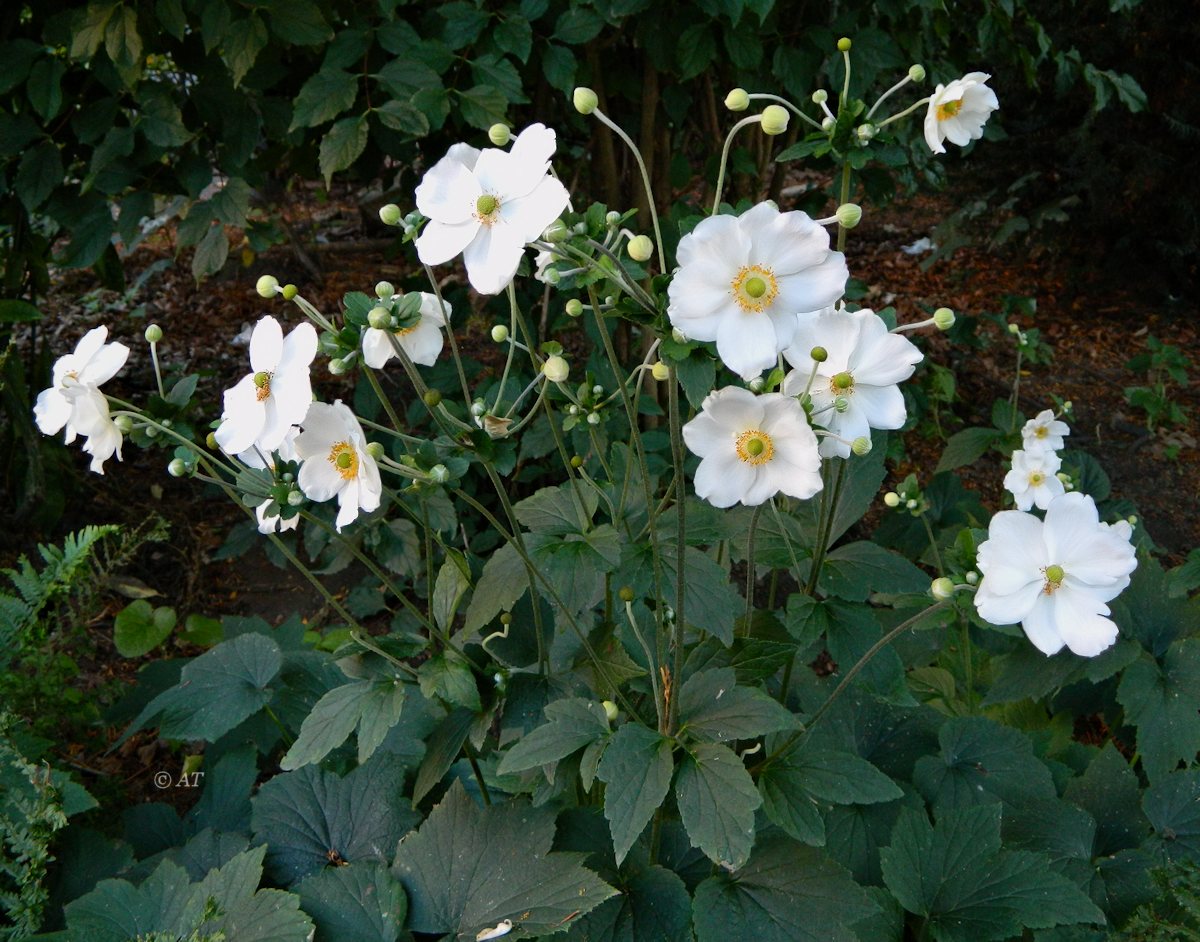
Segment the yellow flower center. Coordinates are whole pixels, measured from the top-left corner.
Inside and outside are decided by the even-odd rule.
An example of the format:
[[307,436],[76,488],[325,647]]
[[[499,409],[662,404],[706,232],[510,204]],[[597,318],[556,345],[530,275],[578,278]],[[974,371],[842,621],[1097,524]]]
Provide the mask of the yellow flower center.
[[486,226],[491,226],[496,220],[500,204],[498,198],[493,195],[485,193],[477,199],[475,217],[480,223]]
[[1043,571],[1045,578],[1045,583],[1043,589],[1044,594],[1049,595],[1059,588],[1066,574],[1060,565],[1054,564],[1046,567]]
[[962,105],[962,99],[946,101],[938,105],[936,110],[936,114],[939,121],[944,121],[957,115],[961,109]]
[[1037,426],[1034,431],[1034,436],[1039,439],[1043,439],[1048,437],[1048,428],[1045,426]]
[[771,460],[774,454],[774,448],[771,436],[759,429],[748,429],[740,434],[736,440],[735,447],[739,459],[754,466],[763,464]]
[[262,401],[268,398],[271,393],[271,375],[269,372],[261,371],[254,375],[253,380],[256,387],[256,397],[257,401]]
[[357,476],[359,460],[356,450],[348,441],[335,442],[331,448],[328,459],[344,480],[352,480]]
[[778,284],[772,270],[758,265],[742,266],[731,283],[731,292],[735,301],[744,313],[760,313],[769,308],[779,293]]
[[1028,479],[1029,485],[1033,487],[1038,487],[1044,482],[1045,478],[1044,474],[1035,470],[1029,474]]
[[847,393],[853,390],[854,382],[854,378],[850,372],[846,371],[834,375],[831,379],[830,386],[832,392],[836,395]]

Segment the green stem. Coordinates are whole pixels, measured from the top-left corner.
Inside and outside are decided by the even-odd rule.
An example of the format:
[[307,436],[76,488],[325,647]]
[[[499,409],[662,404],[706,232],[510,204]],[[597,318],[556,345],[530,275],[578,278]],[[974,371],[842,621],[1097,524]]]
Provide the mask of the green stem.
[[[455,365],[464,399],[464,406],[469,408],[471,401],[469,388],[460,354],[450,320],[447,313],[445,331]],[[432,288],[440,310],[447,312],[447,306],[443,301],[438,283],[430,266],[425,265],[424,269]]]
[[931,99],[929,96],[914,103],[903,111],[893,115],[876,125],[877,128],[881,128],[895,121],[902,119],[920,108],[928,105]]
[[755,585],[755,574],[754,547],[757,528],[763,504],[759,504],[753,511],[747,535],[746,583],[745,596],[746,604],[743,631],[748,634],[753,610],[753,601]]
[[364,363],[362,369],[368,381],[397,433],[401,433],[401,422],[389,399],[385,394],[374,370]]
[[762,122],[762,115],[750,115],[735,123],[727,135],[723,146],[715,192],[714,203],[710,215],[715,215],[719,211],[729,153],[733,139],[737,131],[751,124]]
[[678,717],[678,687],[682,672],[685,624],[686,578],[686,492],[683,472],[684,458],[679,401],[679,387],[676,367],[672,364],[669,368],[668,395],[670,433],[673,461],[676,472],[677,541],[674,657],[672,675],[673,690],[677,694],[672,697],[669,706],[668,730],[672,733],[677,729]]
[[833,524],[841,494],[844,479],[846,463],[850,459],[841,459],[833,473],[834,480],[832,492],[826,491],[828,502],[823,499],[822,504],[823,521],[819,526],[818,541],[815,548],[811,571],[805,590],[805,594],[812,595],[817,586],[831,539]]
[[1015,374],[1010,401],[1010,422],[1009,435],[1014,434],[1016,430],[1017,408],[1019,394],[1021,375],[1021,369],[1023,358],[1023,346],[1018,342]]
[[165,394],[164,387],[157,350],[157,344],[153,342],[149,344],[153,367],[159,394],[161,398],[165,398]]
[[975,700],[973,674],[973,664],[972,649],[970,637],[970,625],[968,619],[961,617],[961,642],[965,683],[965,700],[969,713],[975,713]]
[[777,95],[766,93],[752,93],[747,95],[748,100],[768,100],[780,104],[818,131],[823,130],[820,123],[806,114],[797,106],[789,100]]
[[934,557],[939,576],[945,575],[945,569],[935,537],[931,526],[927,518],[927,514],[923,511],[919,516],[924,526]]
[[[851,183],[851,168],[848,162],[843,165],[842,172],[839,206],[846,204],[850,201]],[[838,228],[837,251],[842,252],[845,248],[847,229],[839,221]]]
[[597,108],[593,112],[595,116],[621,138],[631,150],[639,168],[646,193],[647,202],[651,216],[658,254],[660,270],[664,274],[668,272],[657,210],[652,190],[650,176],[640,151],[626,132]]
[[474,776],[480,789],[482,800],[485,806],[490,807],[492,803],[488,789],[485,783],[476,752],[469,740],[464,740],[463,747]]

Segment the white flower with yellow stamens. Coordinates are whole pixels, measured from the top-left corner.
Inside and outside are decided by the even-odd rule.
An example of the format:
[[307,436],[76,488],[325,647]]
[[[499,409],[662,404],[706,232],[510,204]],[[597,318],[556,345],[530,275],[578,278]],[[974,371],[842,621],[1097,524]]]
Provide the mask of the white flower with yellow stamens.
[[1052,451],[1039,453],[1018,450],[1013,452],[1011,469],[1004,478],[1004,487],[1013,495],[1017,508],[1022,511],[1028,511],[1034,506],[1045,511],[1053,499],[1065,492],[1064,484],[1056,475],[1062,464],[1061,458]]
[[1034,418],[1025,423],[1021,430],[1024,450],[1029,453],[1055,452],[1064,448],[1064,437],[1070,434],[1070,428],[1066,423],[1057,420],[1051,410],[1043,410]]
[[[906,419],[905,402],[897,384],[910,376],[923,357],[918,348],[900,334],[891,333],[882,319],[869,309],[851,312],[831,308],[801,317],[792,345],[783,354],[794,368],[784,380],[783,393],[798,397],[807,389],[812,402],[812,421],[832,433],[820,441],[820,456],[849,458],[854,440],[860,437],[870,438],[870,429],[901,429]],[[820,347],[825,353],[824,361],[814,362],[811,350]]]
[[296,454],[302,461],[298,477],[299,487],[306,497],[320,503],[337,496],[339,505],[335,528],[339,531],[358,517],[360,510],[370,512],[380,507],[382,486],[378,465],[368,452],[365,436],[360,424],[352,411],[339,400],[332,404],[312,403],[302,423],[302,430],[295,443]]
[[822,490],[817,441],[797,400],[775,393],[759,396],[739,387],[726,387],[708,394],[698,415],[682,427],[682,434],[688,449],[701,458],[694,480],[696,495],[717,507],[729,507],[737,503],[749,506],[761,504],[780,492],[804,500]]
[[420,260],[427,265],[439,265],[462,253],[471,285],[482,294],[498,294],[510,283],[517,270],[525,244],[535,240],[567,207],[570,199],[563,185],[549,173],[550,159],[557,145],[554,131],[535,123],[517,135],[509,151],[490,148],[480,151],[466,145],[456,145],[426,173],[415,193],[417,209],[430,220],[415,242]]
[[946,139],[959,146],[966,146],[970,141],[982,138],[983,128],[991,114],[999,108],[997,96],[986,84],[991,75],[981,72],[973,72],[946,85],[938,84],[930,99],[924,122],[924,138],[934,154],[945,154],[944,143]]
[[224,393],[224,408],[221,423],[214,435],[218,443],[227,454],[235,455],[256,447],[266,455],[277,450],[293,426],[301,423],[313,398],[309,370],[317,349],[317,336],[312,324],[303,323],[292,330],[285,339],[279,322],[267,315],[254,326],[249,347],[251,372]]
[[1109,618],[1108,603],[1127,587],[1137,563],[1129,526],[1100,523],[1094,501],[1087,495],[1069,493],[1052,500],[1043,520],[1023,511],[1004,511],[993,516],[986,541],[979,546],[977,565],[983,577],[973,601],[981,617],[994,625],[1020,624],[1031,642],[1049,657],[1065,646],[1079,656],[1096,656],[1117,641],[1118,628]]
[[451,312],[450,305],[443,301],[440,306],[435,295],[427,293],[420,293],[421,302],[416,321],[392,331],[369,327],[364,331],[362,340],[363,358],[367,366],[377,369],[383,367],[389,359],[397,355],[388,333],[417,365],[434,366],[444,344],[442,330],[446,325]]
[[668,316],[673,326],[692,339],[716,342],[718,354],[727,366],[747,380],[776,364],[779,353],[792,342],[799,314],[825,308],[842,296],[848,275],[844,254],[830,250],[828,232],[803,212],[781,213],[773,203],[763,202],[739,216],[710,216],[680,241],[678,252],[679,268],[670,285]]

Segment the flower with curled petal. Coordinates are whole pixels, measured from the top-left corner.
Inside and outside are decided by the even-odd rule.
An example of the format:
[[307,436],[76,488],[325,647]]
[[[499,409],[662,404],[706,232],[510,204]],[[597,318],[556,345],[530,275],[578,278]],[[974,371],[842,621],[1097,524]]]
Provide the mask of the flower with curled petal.
[[1011,469],[1004,478],[1004,486],[1014,497],[1017,508],[1026,512],[1034,506],[1042,510],[1047,509],[1053,499],[1065,492],[1064,483],[1056,476],[1062,464],[1061,458],[1052,451],[1032,452],[1018,450],[1013,452]]
[[1057,419],[1051,410],[1044,410],[1024,424],[1021,430],[1024,451],[1032,453],[1056,452],[1064,448],[1064,437],[1070,435],[1070,429],[1067,424]]
[[948,140],[959,146],[965,146],[971,141],[982,137],[984,126],[991,114],[999,108],[997,96],[986,84],[991,75],[980,72],[973,72],[946,85],[938,84],[929,101],[924,123],[924,132],[926,143],[934,154],[945,154],[944,140]]
[[378,466],[367,450],[366,439],[359,421],[348,407],[339,400],[332,405],[316,402],[312,403],[304,419],[301,433],[295,441],[295,452],[302,462],[298,477],[299,488],[309,499],[320,502],[336,497],[340,506],[335,525],[338,531],[356,519],[360,510],[370,512],[377,509],[381,504],[382,484]]
[[367,366],[377,369],[382,367],[397,354],[389,333],[416,364],[428,366],[434,365],[443,347],[444,341],[442,330],[447,325],[451,310],[450,305],[444,301],[439,305],[437,297],[429,293],[420,293],[420,304],[416,322],[392,331],[368,327],[363,333],[362,343],[363,359]]

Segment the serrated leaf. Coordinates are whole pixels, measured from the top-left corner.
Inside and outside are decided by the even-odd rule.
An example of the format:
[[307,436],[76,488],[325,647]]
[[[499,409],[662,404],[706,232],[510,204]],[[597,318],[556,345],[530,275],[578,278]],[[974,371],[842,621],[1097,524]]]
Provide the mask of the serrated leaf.
[[583,532],[589,526],[597,508],[599,499],[594,489],[566,485],[543,488],[513,505],[513,509],[518,521],[531,532],[555,535]]
[[369,127],[365,114],[342,119],[334,123],[321,141],[318,158],[319,166],[327,187],[331,184],[331,180],[334,173],[349,167],[355,162],[365,149],[369,133]]
[[403,927],[407,910],[407,901],[403,887],[383,863],[356,863],[348,866],[329,868],[306,878],[296,888],[301,904],[317,925],[314,942],[396,942]]
[[497,615],[512,608],[529,587],[529,577],[524,563],[512,544],[506,542],[489,557],[476,584],[466,611],[463,635],[469,637],[474,635]]
[[16,194],[27,210],[32,211],[42,204],[55,188],[64,182],[64,170],[58,147],[51,141],[43,141],[36,146],[26,151],[22,157],[13,184]]
[[1138,728],[1138,745],[1144,769],[1151,782],[1156,782],[1176,767],[1179,761],[1194,762],[1200,746],[1200,639],[1185,638],[1170,645],[1160,663],[1147,654],[1126,668],[1116,695],[1126,712],[1126,721]]
[[794,771],[784,763],[776,762],[763,769],[759,775],[757,784],[763,800],[763,806],[768,819],[796,840],[815,846],[824,846],[826,837],[824,823],[819,809],[813,798],[803,788]]
[[698,942],[727,942],[735,939],[759,942],[858,942],[851,925],[876,913],[876,907],[863,890],[854,883],[849,874],[820,851],[775,834],[764,839],[746,865],[732,874],[720,873],[705,880],[696,890],[693,917]]
[[1141,789],[1138,777],[1111,741],[1101,750],[1081,776],[1074,778],[1067,784],[1063,797],[1089,812],[1098,823],[1094,854],[1098,857],[1109,856],[1119,851],[1135,847],[1141,844],[1148,830],[1148,824],[1140,808]]
[[34,63],[30,71],[29,79],[26,84],[26,91],[29,101],[37,115],[47,124],[58,114],[62,107],[63,97],[61,85],[62,79],[66,72],[66,65],[57,59],[43,58]]
[[781,764],[792,771],[796,782],[804,791],[816,798],[836,804],[872,804],[892,801],[903,796],[902,790],[887,776],[866,760],[852,753],[807,747],[793,749],[781,760]]
[[[456,551],[448,550],[448,555],[441,567],[436,578],[433,597],[433,613],[435,623],[444,631],[449,632],[462,597],[469,587],[469,569],[464,573],[465,562]],[[458,558],[451,557],[449,553],[454,553]]]
[[109,57],[116,66],[129,69],[139,65],[142,53],[142,41],[137,29],[137,18],[136,11],[123,4],[120,9],[109,18],[105,32],[105,46]]
[[988,450],[992,444],[1000,439],[1001,433],[992,428],[969,428],[958,432],[950,437],[933,474],[956,469],[974,462]]
[[474,722],[474,714],[468,710],[459,708],[450,712],[438,726],[428,740],[425,754],[419,767],[413,788],[412,803],[414,808],[442,778],[458,756]]
[[930,579],[926,574],[907,559],[872,542],[862,541],[838,547],[828,553],[818,586],[827,594],[851,601],[864,601],[873,593],[893,594],[920,593],[928,590]]
[[675,780],[676,801],[690,841],[716,863],[736,870],[749,858],[755,832],[754,813],[762,801],[740,758],[725,745],[702,743],[690,748],[679,765]]
[[542,68],[545,79],[552,87],[566,94],[570,93],[575,83],[577,64],[575,55],[567,48],[561,45],[549,44],[542,54]]
[[554,932],[615,894],[614,890],[582,865],[583,854],[551,853],[555,830],[555,815],[547,809],[534,809],[524,802],[516,801],[481,809],[474,804],[458,781],[416,832],[407,837],[397,849],[393,872],[404,886],[410,900],[409,930],[424,933],[452,933],[467,940],[507,919],[518,922],[525,933],[535,936]]
[[469,124],[478,128],[485,129],[496,123],[504,122],[509,101],[503,91],[491,85],[477,85],[457,94],[458,105],[463,118]]
[[528,21],[519,16],[508,16],[495,26],[492,36],[498,48],[505,52],[513,55],[523,63],[527,62],[532,48],[532,29]]
[[208,228],[196,247],[192,263],[192,272],[197,281],[220,270],[228,258],[229,242],[222,225],[213,225]]
[[98,50],[104,39],[109,20],[119,5],[115,3],[91,3],[79,14],[71,34],[71,44],[69,54],[72,59],[90,60]]
[[319,45],[328,41],[333,35],[318,6],[310,0],[269,0],[266,7],[270,17],[270,25],[273,32],[286,42],[297,45]]
[[482,707],[477,684],[469,665],[461,656],[450,650],[430,658],[418,667],[418,679],[422,693],[427,699],[440,698],[451,706],[460,706],[476,712]]
[[399,131],[413,137],[422,137],[429,133],[430,129],[429,120],[425,113],[409,102],[394,100],[386,102],[375,109],[375,113],[384,126],[392,130]]
[[504,756],[498,770],[500,774],[511,774],[556,762],[591,743],[608,735],[610,730],[603,708],[597,702],[576,698],[556,700],[545,709],[549,722],[524,735]]
[[353,107],[358,91],[358,76],[339,69],[326,68],[311,76],[302,86],[293,106],[293,114],[289,133],[299,128],[312,127],[333,119]]
[[[697,548],[688,546],[685,553],[684,576],[687,587],[685,618],[688,623],[714,636],[727,646],[733,642],[735,619],[744,602],[731,584],[728,574],[723,568]],[[672,541],[661,546],[661,561],[665,586],[674,587],[678,568],[678,549]],[[673,587],[669,597],[674,598]]]
[[571,922],[565,942],[633,942],[637,940],[653,940],[657,942],[693,942],[691,928],[692,902],[684,881],[674,872],[659,866],[648,866],[619,883],[621,894],[604,902],[587,914]]
[[653,730],[635,723],[626,723],[619,728],[608,744],[597,771],[598,777],[605,783],[604,814],[610,825],[616,862],[620,865],[667,795],[673,771],[672,744],[670,740]]
[[680,732],[686,731],[694,738],[716,742],[734,739],[747,739],[796,727],[796,718],[792,713],[757,687],[736,686],[736,672],[731,668],[702,671],[687,678],[678,694]]
[[1170,773],[1147,789],[1141,804],[1155,831],[1158,850],[1170,860],[1189,859],[1195,863],[1200,863],[1200,770],[1192,769]]
[[603,27],[604,21],[595,11],[574,6],[561,13],[556,23],[553,38],[568,45],[577,45],[585,43],[595,38]]
[[229,68],[234,87],[238,87],[246,74],[254,64],[258,55],[267,44],[269,40],[266,24],[258,14],[252,12],[248,17],[238,23],[226,36],[221,46],[221,56]]
[[379,744],[390,728],[399,722],[404,696],[404,687],[398,683],[363,680],[330,689],[317,702],[302,723],[299,735],[279,764],[282,769],[289,771],[320,761],[334,749],[341,745],[361,723],[369,729],[368,742],[360,744],[360,752],[367,752],[359,761],[365,761]]

